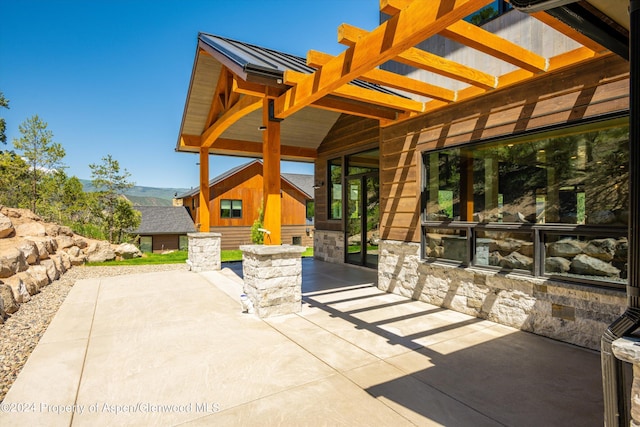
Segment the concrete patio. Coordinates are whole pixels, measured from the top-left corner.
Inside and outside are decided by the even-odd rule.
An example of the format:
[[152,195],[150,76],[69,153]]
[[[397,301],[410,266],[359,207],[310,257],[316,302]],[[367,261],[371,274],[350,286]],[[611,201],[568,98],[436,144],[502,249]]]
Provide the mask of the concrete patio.
[[306,259],[303,263],[303,308],[300,313],[261,320],[240,310],[241,282],[229,267],[217,272],[196,273],[180,271],[143,274],[80,281],[75,285],[2,404],[0,425],[218,425],[222,426],[327,425],[370,426],[433,425],[458,426],[601,426],[603,422],[600,359],[597,353],[384,292],[375,287],[376,271]]

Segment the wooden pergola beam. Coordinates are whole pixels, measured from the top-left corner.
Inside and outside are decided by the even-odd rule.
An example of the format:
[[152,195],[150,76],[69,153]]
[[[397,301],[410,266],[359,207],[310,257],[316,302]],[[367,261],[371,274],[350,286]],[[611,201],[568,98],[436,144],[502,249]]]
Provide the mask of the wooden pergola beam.
[[[462,44],[529,71],[536,73],[545,71],[547,67],[547,62],[545,58],[516,44],[496,35],[468,22],[461,20],[451,25],[439,33],[441,35]],[[381,11],[390,15],[395,15],[410,4],[412,0],[380,0],[380,7]]]
[[[422,112],[423,108],[423,103],[406,98],[363,88],[352,85],[345,85],[334,90],[332,94],[337,96],[355,100],[404,111]],[[297,72],[290,70],[286,70],[284,76],[284,80],[285,84],[296,85],[303,81],[307,74]]]
[[314,103],[309,106],[312,107],[340,113],[346,113],[357,116],[379,120],[381,123],[385,123],[393,121],[397,119],[399,115],[398,111],[393,109],[381,108],[364,103],[356,102],[352,102],[344,98],[340,98],[330,95],[328,95],[314,102]]
[[382,24],[323,66],[322,69],[308,75],[292,89],[287,90],[284,94],[275,99],[274,116],[284,119],[330,93],[384,62],[391,60],[420,42],[438,33],[447,27],[490,3],[493,0],[415,0],[405,9]]
[[[496,76],[484,72],[414,47],[410,47],[405,51],[399,52],[397,56],[389,59],[391,59],[409,66],[427,71],[475,86],[485,89],[490,89],[495,88],[497,81]],[[364,30],[358,28],[347,24],[341,24],[338,31],[340,43],[353,47],[359,40],[363,40],[368,33]]]
[[[375,68],[358,77],[361,80],[389,87],[406,91],[418,95],[449,102],[454,101],[456,97],[455,91],[434,85],[394,73],[376,68]],[[334,57],[333,56],[319,51],[312,50],[307,53],[307,65],[317,68],[321,67]]]
[[[262,154],[262,143],[258,142],[243,140],[224,138],[219,138],[208,148],[210,153],[215,154],[229,154],[253,156],[258,156]],[[309,161],[317,158],[317,150],[312,148],[282,145],[281,150],[282,157],[289,159],[296,159]],[[201,137],[197,135],[182,134],[181,137],[181,145],[185,147],[201,148]]]

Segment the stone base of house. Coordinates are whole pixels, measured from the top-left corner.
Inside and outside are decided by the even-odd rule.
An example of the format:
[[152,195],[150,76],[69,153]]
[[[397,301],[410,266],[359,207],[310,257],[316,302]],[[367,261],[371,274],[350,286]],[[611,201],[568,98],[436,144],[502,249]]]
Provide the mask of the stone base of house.
[[199,232],[201,233],[191,233],[187,234],[188,240],[188,258],[187,262],[190,266],[191,271],[197,272],[217,270],[221,270],[221,233],[215,233]]
[[[623,337],[612,342],[612,351],[616,358],[624,362],[631,363],[633,367],[633,378],[631,387],[630,412],[630,427],[640,427],[640,340],[636,337]],[[618,396],[619,400],[625,398],[624,396]]]
[[301,308],[302,266],[301,257],[306,247],[285,245],[278,246],[258,245],[244,245],[239,248],[243,251],[243,263],[244,291],[251,303],[256,314],[261,318],[299,312]]
[[601,338],[608,326],[624,312],[626,305],[626,292],[601,288],[575,285],[541,278],[536,278],[472,268],[463,268],[420,261],[420,244],[386,240],[381,242],[378,271],[378,287],[382,290],[394,293],[544,336],[596,350],[600,349]]
[[344,232],[340,231],[318,230],[316,229],[314,233],[314,259],[318,259],[323,261],[335,263],[344,263],[345,257],[344,236]]

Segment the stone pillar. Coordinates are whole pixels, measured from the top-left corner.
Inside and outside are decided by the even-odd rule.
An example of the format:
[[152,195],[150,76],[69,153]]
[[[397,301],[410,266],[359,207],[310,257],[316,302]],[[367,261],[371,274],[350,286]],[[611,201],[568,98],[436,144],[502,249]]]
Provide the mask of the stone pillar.
[[[612,349],[613,353],[617,359],[633,364],[633,378],[630,403],[631,404],[630,413],[630,427],[640,427],[640,339],[633,337],[623,337],[612,342]],[[619,399],[628,398],[628,396],[619,396]],[[621,415],[620,418],[623,419],[627,418]]]
[[221,270],[221,233],[201,232],[199,233],[191,233],[187,234],[188,238],[188,258],[187,262],[190,266],[190,270],[196,272],[216,270]]
[[301,254],[307,249],[301,246],[283,245],[244,245],[239,247],[243,252],[243,263],[244,291],[249,298],[257,315],[262,318],[267,317],[298,312],[301,310],[301,293],[302,277]]

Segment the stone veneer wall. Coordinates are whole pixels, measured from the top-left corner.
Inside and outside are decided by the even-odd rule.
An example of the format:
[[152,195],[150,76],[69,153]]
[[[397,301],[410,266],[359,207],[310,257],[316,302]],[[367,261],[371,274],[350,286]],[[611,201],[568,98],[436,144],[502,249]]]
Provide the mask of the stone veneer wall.
[[344,241],[344,232],[340,231],[320,230],[316,229],[314,233],[314,258],[317,259],[328,262],[337,263],[344,263],[345,256]]
[[201,233],[188,233],[188,258],[187,262],[190,266],[190,270],[195,272],[221,270],[221,233],[215,233],[199,232]]
[[555,339],[593,349],[599,351],[601,338],[607,327],[624,312],[626,305],[626,293],[614,290],[569,284],[542,278],[529,277],[473,268],[463,268],[441,264],[424,263],[420,259],[420,244],[387,240],[380,242],[380,251],[378,271],[378,288],[401,295]]

